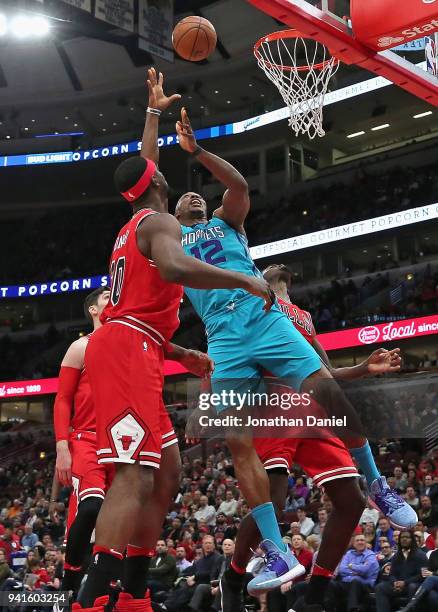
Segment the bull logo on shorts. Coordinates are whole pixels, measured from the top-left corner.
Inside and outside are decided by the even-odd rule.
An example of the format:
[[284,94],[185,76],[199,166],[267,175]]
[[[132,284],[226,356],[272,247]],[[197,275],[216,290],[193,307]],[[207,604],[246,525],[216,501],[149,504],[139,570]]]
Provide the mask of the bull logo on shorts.
[[117,456],[125,461],[131,462],[142,443],[145,437],[146,432],[143,426],[131,412],[126,412],[124,416],[115,422],[110,429],[110,433]]
[[138,434],[132,435],[121,434],[117,430],[118,440],[122,443],[122,447],[124,451],[128,451],[132,443],[136,441],[138,437]]

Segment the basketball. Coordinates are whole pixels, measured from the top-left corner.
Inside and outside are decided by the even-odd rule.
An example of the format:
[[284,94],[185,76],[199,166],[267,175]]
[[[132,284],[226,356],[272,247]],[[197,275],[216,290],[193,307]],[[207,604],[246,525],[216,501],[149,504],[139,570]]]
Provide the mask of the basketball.
[[211,22],[204,18],[199,16],[189,16],[182,20],[175,26],[172,37],[173,46],[178,55],[184,59],[190,61],[195,62],[203,60],[209,57],[216,47],[217,39],[217,35],[214,27]]

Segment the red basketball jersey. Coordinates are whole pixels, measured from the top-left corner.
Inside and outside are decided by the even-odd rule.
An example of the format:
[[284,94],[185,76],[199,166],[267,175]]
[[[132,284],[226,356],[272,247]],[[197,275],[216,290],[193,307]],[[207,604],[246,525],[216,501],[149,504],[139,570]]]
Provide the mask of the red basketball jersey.
[[310,313],[293,304],[286,302],[282,298],[277,298],[279,307],[287,316],[292,322],[299,332],[312,344],[316,334]]
[[85,366],[82,370],[77,389],[74,397],[73,408],[73,415],[71,421],[72,430],[89,431],[96,432],[96,426],[95,409],[93,403],[91,389],[87,373],[86,373]]
[[114,246],[110,261],[111,291],[110,299],[101,316],[102,324],[111,320],[121,322],[136,329],[147,330],[154,338],[158,336],[161,341],[170,339],[179,325],[178,313],[184,289],[179,285],[162,280],[158,269],[152,260],[145,258],[138,248],[136,235],[138,226],[148,216],[159,213],[148,208],[137,212],[127,224],[120,231]]

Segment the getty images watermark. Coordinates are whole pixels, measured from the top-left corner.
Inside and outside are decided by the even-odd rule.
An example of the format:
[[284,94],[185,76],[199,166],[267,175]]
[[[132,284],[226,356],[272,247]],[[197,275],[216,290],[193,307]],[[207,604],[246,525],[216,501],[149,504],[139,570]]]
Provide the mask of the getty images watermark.
[[[315,414],[305,414],[305,416],[287,416],[279,411],[285,412],[300,408],[309,408],[313,405],[311,395],[307,393],[281,393],[253,392],[249,391],[241,392],[223,389],[219,392],[200,393],[198,406],[200,411],[211,411],[211,408],[215,408],[217,412],[216,416],[205,414],[199,415],[199,424],[204,427],[347,427],[347,421],[346,416],[341,418],[316,416]],[[267,414],[263,415],[259,412],[262,408]],[[234,410],[237,414],[229,413]],[[241,415],[243,410],[245,414]]]

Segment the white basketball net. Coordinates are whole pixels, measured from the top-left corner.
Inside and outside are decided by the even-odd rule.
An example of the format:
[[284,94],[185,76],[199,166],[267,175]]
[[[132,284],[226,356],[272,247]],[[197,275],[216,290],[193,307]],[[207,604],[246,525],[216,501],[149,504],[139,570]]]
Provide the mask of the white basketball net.
[[325,132],[322,126],[323,120],[323,105],[330,78],[337,70],[339,66],[339,61],[331,56],[327,48],[322,44],[312,39],[306,39],[301,37],[281,38],[270,41],[268,36],[254,52],[259,65],[268,77],[276,86],[289,109],[290,114],[289,125],[297,135],[306,133],[310,139],[324,136]]

